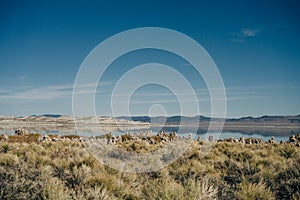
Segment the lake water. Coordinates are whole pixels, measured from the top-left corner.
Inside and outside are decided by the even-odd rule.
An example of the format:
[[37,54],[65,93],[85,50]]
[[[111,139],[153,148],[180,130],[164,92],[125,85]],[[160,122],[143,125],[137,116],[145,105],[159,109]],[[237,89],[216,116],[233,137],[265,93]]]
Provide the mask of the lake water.
[[[180,136],[186,138],[192,136],[192,138],[196,140],[199,136],[203,139],[207,139],[211,134],[214,138],[214,140],[229,138],[234,138],[239,139],[240,137],[249,138],[259,138],[265,141],[267,141],[273,136],[267,136],[259,134],[247,134],[240,132],[230,132],[214,133],[206,134],[208,133],[198,133],[182,132],[177,134]],[[65,132],[51,131],[48,131],[44,132],[40,132],[38,133],[45,134],[49,134],[68,135],[73,134],[83,136],[94,136],[106,134],[106,132],[100,132],[96,133],[88,132]],[[278,136],[274,135],[275,140],[278,142],[283,141],[287,141],[289,138],[289,136]],[[14,132],[12,131],[0,131],[0,134],[14,134]],[[125,132],[114,132],[112,133],[116,136],[127,133]],[[154,128],[150,130],[154,135],[158,132],[157,128]],[[147,131],[145,130],[135,130],[130,132],[134,133],[142,131]]]

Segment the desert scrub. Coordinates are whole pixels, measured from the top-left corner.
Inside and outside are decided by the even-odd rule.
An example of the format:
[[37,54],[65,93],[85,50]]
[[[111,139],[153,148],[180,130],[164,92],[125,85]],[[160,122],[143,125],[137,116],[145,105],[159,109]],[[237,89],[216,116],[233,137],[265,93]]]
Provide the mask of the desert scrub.
[[146,187],[143,188],[142,195],[143,199],[155,199],[178,200],[184,199],[199,200],[210,200],[217,199],[218,190],[213,184],[209,182],[209,180],[205,178],[202,180],[191,179],[186,179],[183,184],[175,180],[168,176],[164,176],[163,179],[152,179],[148,181]]
[[[206,141],[193,142],[188,151],[184,153],[181,157],[163,169],[153,172],[138,174],[127,173],[110,168],[97,160],[86,150],[83,143],[70,141],[48,142],[34,142],[26,137],[21,136],[14,140],[0,142],[0,199],[223,199],[299,199],[300,183],[300,148],[287,144],[242,145],[237,143],[217,143],[210,151],[203,153],[204,150],[208,150],[210,146]],[[135,153],[151,151],[161,147],[165,143],[147,144],[141,139],[140,141],[131,141],[117,144],[122,148]]]
[[7,143],[3,143],[1,146],[1,150],[3,153],[7,153],[10,148],[9,145],[9,143],[5,142]]
[[67,138],[71,140],[75,139],[79,139],[81,137],[78,135],[65,135],[61,137],[63,138]]
[[237,199],[244,200],[258,200],[256,199],[265,200],[274,200],[275,198],[274,194],[271,191],[263,182],[255,183],[251,183],[246,180],[243,180],[241,184],[239,185],[238,190],[236,193],[236,195]]
[[280,199],[300,199],[300,159],[296,160],[295,160],[291,163],[290,163],[286,169],[281,170],[281,172],[277,173],[274,178],[274,181],[270,183],[271,187],[275,189],[276,196]]
[[16,143],[14,142],[23,143],[29,143],[38,142],[39,139],[41,135],[39,134],[28,134],[26,135],[21,135],[23,136],[15,135],[9,135],[8,138],[9,138],[8,141],[10,143]]
[[166,146],[167,144],[160,142],[155,144],[151,144],[151,146],[147,141],[143,140],[138,140],[136,141],[126,141],[122,143],[118,143],[117,146],[120,148],[125,150],[129,152],[143,153],[156,151],[157,150]]

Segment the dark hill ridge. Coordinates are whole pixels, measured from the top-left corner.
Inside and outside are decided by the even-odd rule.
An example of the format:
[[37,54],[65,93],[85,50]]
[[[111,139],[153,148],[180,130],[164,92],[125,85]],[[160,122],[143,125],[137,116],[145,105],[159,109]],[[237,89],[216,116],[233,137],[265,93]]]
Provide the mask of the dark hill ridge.
[[[159,124],[161,122],[167,122],[167,124],[180,124],[180,122],[185,122],[189,124],[213,121],[221,121],[221,119],[219,118],[211,118],[200,115],[198,116],[191,117],[183,116],[172,116],[168,117],[160,116],[153,117],[145,116],[135,116],[131,117],[125,116],[115,117],[118,119],[124,119],[128,120],[146,122],[150,122],[155,124]],[[275,116],[263,115],[265,116],[257,117],[252,117],[252,116],[237,118],[227,118],[226,117],[225,122],[281,122],[300,123],[300,115],[290,116]]]
[[[168,117],[162,116],[151,117],[147,116],[126,116],[114,117],[118,119],[123,119],[135,121],[146,122],[151,122],[155,124],[159,124],[161,122],[167,122],[167,124],[178,124],[181,122],[185,122],[189,124],[192,124],[200,122],[220,121],[222,119],[218,118],[213,118],[207,117],[200,115],[191,117],[185,116],[180,116],[176,115],[178,116],[172,116]],[[274,116],[266,115],[259,117],[254,117],[250,116],[238,118],[226,118],[225,121],[228,122],[280,122],[278,121],[285,122],[296,123],[300,123],[300,113],[299,115],[291,116]],[[58,118],[64,116],[60,114],[43,114],[41,115],[30,115],[34,117],[39,116],[41,116],[54,118]]]
[[148,122],[153,124],[158,124],[166,122],[169,124],[178,124],[181,122],[186,122],[190,124],[197,123],[199,122],[197,121],[204,122],[208,122],[212,120],[220,120],[217,118],[211,118],[199,115],[199,116],[190,117],[184,116],[173,116],[169,117],[159,116],[154,117],[144,116],[135,116],[131,117],[125,116],[115,117],[118,119],[123,119],[135,121]]
[[35,117],[36,116],[41,116],[54,118],[58,118],[64,115],[58,114],[43,114],[41,115],[30,115]]
[[[294,134],[300,133],[300,115],[290,116],[271,116],[265,115],[260,117],[255,117],[229,118],[225,119],[224,127],[222,128],[223,132],[238,132],[248,134],[258,134],[266,136],[272,135],[273,136],[288,136]],[[211,118],[203,116],[196,116],[192,117],[180,116],[163,117],[161,116],[157,117],[141,116],[135,116],[133,117],[116,117],[120,119],[125,119],[135,121],[150,122],[153,130],[160,130],[162,129],[168,131],[177,131],[179,126],[184,127],[185,132],[194,132],[196,126],[198,126],[198,132],[196,132],[200,134],[206,132],[212,120],[216,124],[212,126],[212,130],[218,130],[216,125],[223,121],[219,118]]]

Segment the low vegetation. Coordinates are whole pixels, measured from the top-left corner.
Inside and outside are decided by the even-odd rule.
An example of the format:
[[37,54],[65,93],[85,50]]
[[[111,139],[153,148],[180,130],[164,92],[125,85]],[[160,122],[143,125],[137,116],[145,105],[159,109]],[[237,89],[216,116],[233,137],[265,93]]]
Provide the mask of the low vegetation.
[[[177,160],[162,170],[140,174],[126,173],[112,169],[100,163],[85,149],[83,143],[67,140],[56,142],[35,142],[38,136],[37,135],[15,136],[9,139],[9,143],[5,141],[0,142],[0,199],[93,199],[132,199],[242,199],[263,199],[269,200],[276,199],[300,199],[300,148],[288,143],[280,144],[267,143],[258,145],[253,145],[225,142],[217,143],[208,154],[202,156],[201,149],[206,146],[207,141],[194,141],[189,150]],[[124,148],[131,151],[142,152],[152,148],[141,142],[132,141],[124,143]]]

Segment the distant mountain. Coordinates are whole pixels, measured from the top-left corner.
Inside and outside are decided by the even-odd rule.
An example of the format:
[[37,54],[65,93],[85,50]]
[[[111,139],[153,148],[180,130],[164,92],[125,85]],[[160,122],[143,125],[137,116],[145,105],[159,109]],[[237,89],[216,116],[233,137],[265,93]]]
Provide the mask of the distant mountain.
[[58,118],[64,115],[58,114],[44,114],[40,115],[30,115],[34,117],[37,116],[41,116],[54,118]]
[[125,116],[121,116],[119,117],[115,117],[118,119],[122,119],[136,121],[146,122],[150,122],[151,120],[149,116],[135,116],[131,117]]
[[195,124],[199,122],[208,122],[212,120],[221,120],[217,118],[211,118],[203,116],[200,115],[200,116],[189,117],[185,116],[173,116],[169,117],[159,116],[154,117],[144,116],[135,116],[131,117],[125,116],[115,117],[118,119],[123,119],[135,121],[148,122],[152,124],[165,124],[176,125],[182,123],[191,124]]
[[[143,116],[135,116],[131,117],[125,116],[115,117],[118,119],[123,119],[135,121],[148,122],[152,124],[165,124],[174,125],[182,123],[185,124],[195,124],[203,122],[218,121],[223,120],[219,118],[211,118],[200,115],[198,116],[191,117],[183,116],[172,116],[168,117],[160,116],[155,117]],[[234,123],[232,122],[239,123],[254,122],[258,122],[262,123],[267,122],[272,122],[277,123],[275,122],[296,123],[300,123],[300,115],[292,116],[275,116],[263,115],[265,116],[257,117],[252,117],[252,116],[237,118],[227,118],[226,117],[225,122],[230,123]]]
[[300,115],[292,116],[275,116],[263,115],[265,116],[257,117],[251,117],[251,116],[239,118],[226,119],[226,122],[282,122],[295,123],[300,123]]

